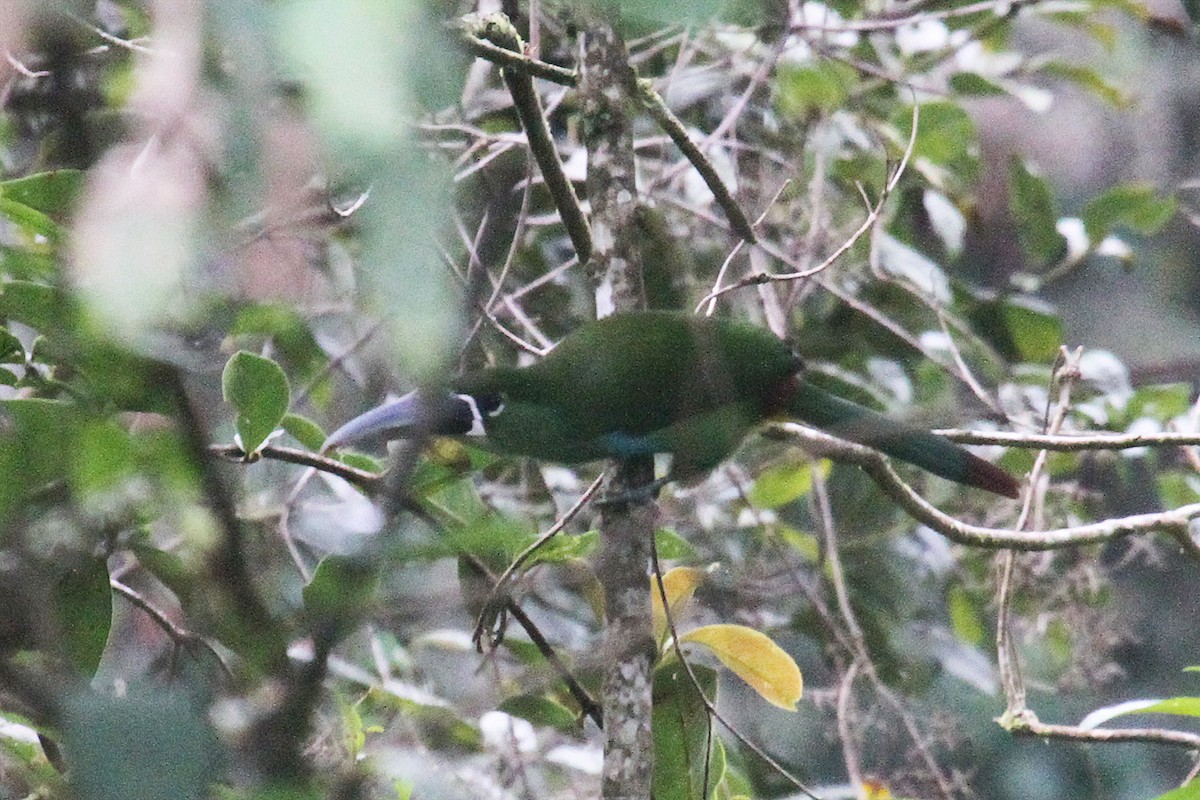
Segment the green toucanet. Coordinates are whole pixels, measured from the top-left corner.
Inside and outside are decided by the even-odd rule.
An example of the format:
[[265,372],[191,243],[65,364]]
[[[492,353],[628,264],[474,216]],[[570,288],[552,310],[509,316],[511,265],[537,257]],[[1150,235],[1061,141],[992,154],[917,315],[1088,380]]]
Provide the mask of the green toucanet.
[[748,432],[767,420],[793,419],[845,439],[867,445],[947,479],[1013,498],[1018,496],[1019,483],[1005,471],[941,437],[888,418],[819,388],[806,379],[802,361],[780,340],[766,330],[747,324],[670,312],[621,313],[579,327],[541,360],[526,368],[490,368],[453,378],[440,388],[415,392],[358,416],[334,432],[325,443],[328,448],[381,433],[400,438],[424,425],[433,434],[476,437],[492,451],[561,463],[571,463],[663,453],[672,455],[671,478],[689,478],[707,473],[729,456]]

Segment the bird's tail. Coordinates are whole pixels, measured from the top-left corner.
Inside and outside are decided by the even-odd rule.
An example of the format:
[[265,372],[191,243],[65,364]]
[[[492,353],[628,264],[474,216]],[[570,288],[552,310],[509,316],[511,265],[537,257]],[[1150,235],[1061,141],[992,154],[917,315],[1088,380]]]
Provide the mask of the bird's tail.
[[805,380],[800,380],[799,385],[789,404],[789,414],[802,422],[842,438],[877,449],[890,456],[915,465],[943,478],[1012,498],[1019,497],[1019,485],[1015,478],[1002,469],[974,455],[962,447],[932,433],[891,419],[862,406],[829,393]]

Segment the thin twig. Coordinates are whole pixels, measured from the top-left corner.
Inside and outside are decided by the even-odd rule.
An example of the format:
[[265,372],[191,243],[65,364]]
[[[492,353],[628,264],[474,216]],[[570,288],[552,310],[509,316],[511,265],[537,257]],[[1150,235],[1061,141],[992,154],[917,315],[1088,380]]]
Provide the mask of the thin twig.
[[1101,450],[1120,450],[1141,447],[1179,447],[1200,446],[1200,434],[1177,432],[1137,433],[1084,432],[1076,434],[1050,434],[952,429],[939,429],[932,432],[957,443],[971,445],[987,445],[1066,452]]
[[[572,184],[566,177],[549,129],[540,99],[529,74],[516,69],[504,69],[502,74],[525,132],[530,150],[534,156],[565,228],[582,263],[587,263],[592,251],[592,237],[590,228]],[[492,14],[482,20],[478,36],[514,53],[522,52],[523,44],[513,25],[501,14]]]
[[226,677],[232,679],[233,673],[218,652],[208,640],[181,627],[140,593],[126,584],[114,578],[109,580],[111,589],[151,617],[158,626],[179,646],[185,649],[198,645],[208,650]]
[[[1029,532],[987,527],[964,523],[945,514],[922,498],[899,477],[885,456],[870,448],[841,440],[819,431],[791,422],[774,425],[829,457],[855,464],[864,470],[888,496],[913,518],[959,544],[988,549],[1012,548],[1019,550],[1042,551],[1100,543],[1127,535],[1163,531],[1176,535],[1187,532],[1190,521],[1200,517],[1200,503],[1186,505],[1167,511],[1120,517],[1099,522],[1050,530]],[[1195,556],[1200,562],[1200,552]]]
[[489,645],[494,648],[498,643],[492,631],[497,612],[498,599],[503,598],[508,599],[508,587],[518,569],[549,541],[560,533],[565,527],[587,504],[603,484],[605,473],[601,473],[573,505],[544,533],[539,536],[514,559],[495,582],[489,595],[483,604],[473,633],[472,640],[479,651],[483,653],[483,636],[486,631],[489,635]]
[[308,467],[340,477],[369,494],[376,494],[383,489],[383,476],[350,466],[335,459],[302,449],[273,445],[264,446],[252,457],[244,453],[238,446],[230,444],[214,444],[209,446],[209,451],[226,460],[242,463],[252,463],[260,458],[265,458]]
[[971,16],[991,12],[997,14],[1000,9],[1009,14],[1024,6],[1035,5],[1046,0],[985,0],[964,6],[944,9],[905,16],[847,21],[835,26],[808,24],[804,22],[793,23],[791,29],[795,31],[809,31],[824,35],[851,32],[868,32],[888,30],[918,25],[924,22]]
[[[856,663],[870,680],[874,689],[895,711],[941,794],[947,800],[951,800],[953,796],[952,786],[926,743],[925,738],[912,714],[879,676],[870,655],[866,638],[852,606],[833,522],[832,507],[828,497],[825,478],[816,470],[813,474],[813,495],[823,533],[825,557],[828,563],[827,575],[834,588],[838,609],[853,645],[851,671]],[[852,767],[848,761],[848,771]]]
[[813,277],[823,272],[847,252],[869,231],[875,226],[880,217],[886,201],[898,183],[906,168],[915,146],[919,117],[919,106],[914,102],[910,138],[899,165],[890,175],[874,206],[868,204],[868,213],[862,224],[837,249],[818,265],[811,268],[789,273],[778,273],[756,272],[734,283],[722,288],[716,288],[703,297],[696,306],[697,311],[706,304],[727,293],[751,286],[756,286],[773,282],[795,281]]
[[472,54],[497,64],[503,68],[521,71],[530,76],[543,79],[563,86],[574,87],[578,82],[578,77],[575,71],[567,69],[535,59],[508,48],[497,45],[483,37],[487,22],[473,14],[463,19],[459,27],[462,40]]
[[1061,739],[1083,743],[1104,743],[1137,742],[1183,747],[1192,750],[1200,750],[1200,734],[1168,729],[1150,728],[1103,729],[1089,729],[1068,725],[1041,723],[1031,711],[1027,710],[1019,717],[1005,717],[1000,720],[1002,726],[1014,735]]

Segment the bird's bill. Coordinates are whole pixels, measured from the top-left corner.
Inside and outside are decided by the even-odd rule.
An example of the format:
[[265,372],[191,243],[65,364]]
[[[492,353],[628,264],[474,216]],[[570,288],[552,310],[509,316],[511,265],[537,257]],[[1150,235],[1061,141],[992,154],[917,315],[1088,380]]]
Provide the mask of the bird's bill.
[[326,450],[375,436],[385,436],[389,438],[402,438],[416,428],[419,421],[426,415],[427,404],[418,392],[414,391],[395,400],[372,409],[352,419],[330,434],[323,446],[322,450]]
[[418,429],[430,434],[445,435],[480,436],[484,434],[482,418],[478,403],[468,394],[452,394],[441,397],[414,391],[395,400],[372,409],[352,419],[333,432],[325,441],[322,451],[375,436],[392,439],[412,436]]

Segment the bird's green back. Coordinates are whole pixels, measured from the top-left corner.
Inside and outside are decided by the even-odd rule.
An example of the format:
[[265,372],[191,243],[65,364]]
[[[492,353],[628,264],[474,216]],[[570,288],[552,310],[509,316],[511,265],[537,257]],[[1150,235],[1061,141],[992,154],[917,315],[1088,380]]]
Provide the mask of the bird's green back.
[[621,455],[668,451],[700,470],[710,468],[728,455],[750,428],[761,419],[772,392],[797,371],[798,362],[785,344],[765,330],[750,325],[671,312],[618,314],[580,327],[542,360],[529,368],[493,370],[462,378],[454,388],[462,392],[499,395],[505,406],[488,426],[488,437],[497,449],[568,463]]

